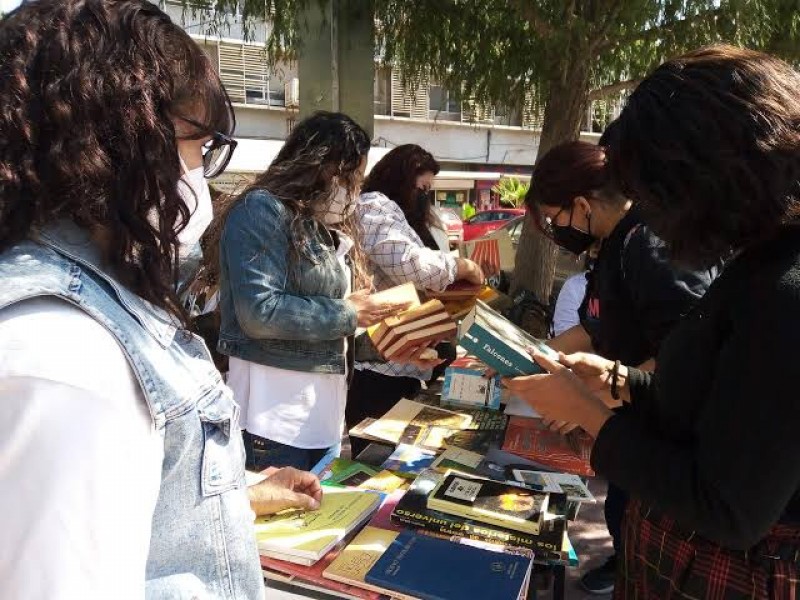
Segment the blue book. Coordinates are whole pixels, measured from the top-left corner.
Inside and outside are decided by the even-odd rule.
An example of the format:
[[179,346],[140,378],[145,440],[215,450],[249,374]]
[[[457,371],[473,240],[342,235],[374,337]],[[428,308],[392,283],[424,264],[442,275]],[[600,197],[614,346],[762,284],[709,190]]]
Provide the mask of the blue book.
[[529,557],[492,551],[419,534],[406,530],[399,534],[386,551],[367,573],[365,579],[366,583],[425,600],[461,600],[465,598],[491,598],[495,600],[515,600],[525,598],[530,580],[532,561]]
[[531,357],[527,350],[530,346],[557,360],[558,354],[543,342],[524,331],[506,319],[483,302],[478,299],[475,308],[463,319],[460,330],[459,343],[470,355],[474,356],[496,371],[502,376],[511,377],[543,373],[545,372]]

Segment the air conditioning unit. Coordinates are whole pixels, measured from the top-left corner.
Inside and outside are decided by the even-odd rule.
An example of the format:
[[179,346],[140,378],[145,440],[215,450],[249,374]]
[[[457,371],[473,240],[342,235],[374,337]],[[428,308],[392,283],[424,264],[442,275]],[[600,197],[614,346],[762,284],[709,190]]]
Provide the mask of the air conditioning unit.
[[295,77],[284,83],[285,99],[285,106],[288,108],[298,108],[300,103],[299,92],[299,79]]

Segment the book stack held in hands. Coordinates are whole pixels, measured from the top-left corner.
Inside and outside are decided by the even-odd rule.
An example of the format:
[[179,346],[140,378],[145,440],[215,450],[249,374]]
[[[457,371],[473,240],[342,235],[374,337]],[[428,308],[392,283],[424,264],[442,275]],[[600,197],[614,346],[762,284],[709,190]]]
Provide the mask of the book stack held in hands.
[[384,358],[389,360],[413,348],[423,346],[432,342],[454,337],[458,328],[441,301],[435,299],[405,310],[392,317],[387,318],[369,331],[370,338],[377,349]]

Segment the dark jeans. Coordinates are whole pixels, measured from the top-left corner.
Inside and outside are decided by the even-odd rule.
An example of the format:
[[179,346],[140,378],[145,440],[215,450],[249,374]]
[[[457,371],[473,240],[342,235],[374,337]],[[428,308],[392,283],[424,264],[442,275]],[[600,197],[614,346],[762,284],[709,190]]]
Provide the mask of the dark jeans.
[[319,461],[328,456],[335,457],[339,455],[341,450],[341,443],[330,448],[318,449],[303,449],[283,444],[243,431],[243,438],[246,455],[246,469],[251,470],[261,470],[271,467],[284,467],[289,466],[309,472]]
[[620,488],[609,482],[604,510],[607,527],[613,541],[614,550],[616,554],[620,554],[623,539],[622,526],[623,519],[628,502],[628,494]]
[[[421,383],[417,378],[387,376],[367,370],[356,370],[349,388],[345,416],[346,425],[348,430],[355,426],[367,417],[378,418],[382,416],[387,412],[400,400],[404,398],[412,398],[421,390]],[[369,441],[350,436],[351,456],[354,458],[369,445]]]

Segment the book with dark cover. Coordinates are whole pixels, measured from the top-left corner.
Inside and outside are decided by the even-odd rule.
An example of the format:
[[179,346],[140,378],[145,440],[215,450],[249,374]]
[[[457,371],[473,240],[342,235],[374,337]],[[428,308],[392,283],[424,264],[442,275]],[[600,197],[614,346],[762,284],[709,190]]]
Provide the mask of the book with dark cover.
[[392,514],[392,521],[403,526],[425,529],[432,532],[449,536],[458,536],[470,539],[531,549],[535,552],[537,562],[577,565],[577,557],[572,549],[566,536],[567,526],[565,515],[567,508],[566,497],[562,495],[551,495],[547,517],[542,523],[540,534],[535,535],[482,523],[475,520],[456,516],[428,508],[427,499],[430,493],[445,476],[433,470],[426,470],[419,475],[411,487],[399,501]]
[[445,477],[428,496],[427,507],[458,516],[469,518],[485,523],[537,535],[548,503],[549,494],[529,489],[522,486],[458,473],[447,473]]
[[546,345],[543,341],[533,337],[479,300],[474,308],[462,322],[459,335],[459,342],[467,351],[503,376],[511,377],[545,372],[531,357],[526,348],[532,347],[557,360],[558,354]]
[[460,600],[466,598],[490,598],[498,600],[522,600],[527,591],[532,565],[531,558],[510,554],[506,554],[416,534],[410,531],[402,531],[367,573],[365,579],[367,583],[425,600]]

